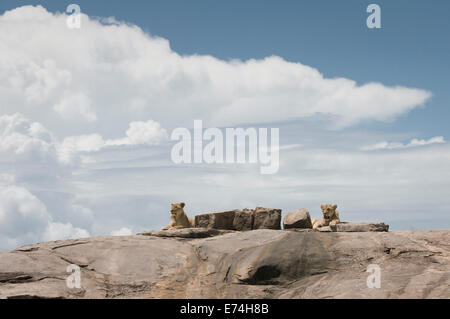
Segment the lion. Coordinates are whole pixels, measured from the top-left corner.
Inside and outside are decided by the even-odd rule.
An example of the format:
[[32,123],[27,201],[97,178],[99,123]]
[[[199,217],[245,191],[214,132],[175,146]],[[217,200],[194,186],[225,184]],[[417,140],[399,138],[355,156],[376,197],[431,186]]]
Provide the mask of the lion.
[[165,226],[162,230],[180,229],[185,228],[189,228],[194,227],[194,221],[193,219],[188,217],[184,211],[185,204],[186,203],[183,202],[175,204],[171,204],[171,211],[170,209],[171,214],[170,221],[169,225]]
[[333,205],[328,204],[324,205],[320,205],[323,213],[323,217],[320,221],[314,218],[312,219],[312,223],[313,229],[317,229],[318,227],[327,226],[334,226],[339,223],[340,223],[339,215],[337,210],[337,205]]

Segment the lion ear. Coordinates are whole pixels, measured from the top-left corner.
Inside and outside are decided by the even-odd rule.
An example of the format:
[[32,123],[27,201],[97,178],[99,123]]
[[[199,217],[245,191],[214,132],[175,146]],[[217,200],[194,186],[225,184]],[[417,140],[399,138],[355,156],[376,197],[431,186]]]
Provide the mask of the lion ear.
[[321,204],[320,206],[322,210],[326,207],[325,206]]
[[333,205],[333,207],[332,205],[333,209],[337,209],[337,205]]
[[183,209],[185,207],[185,203],[183,202],[181,202],[180,205]]

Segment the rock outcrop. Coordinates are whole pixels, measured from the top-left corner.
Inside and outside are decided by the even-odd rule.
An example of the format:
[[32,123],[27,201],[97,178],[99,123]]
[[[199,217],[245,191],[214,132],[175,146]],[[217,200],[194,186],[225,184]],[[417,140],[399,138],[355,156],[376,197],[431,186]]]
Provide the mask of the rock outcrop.
[[[349,232],[319,232],[308,229],[278,230],[265,229],[242,232],[207,229],[182,229],[174,231],[145,232],[141,235],[118,237],[101,237],[43,243],[19,248],[8,252],[0,252],[0,298],[232,298],[450,298],[450,231]],[[380,266],[381,276],[380,288],[367,288],[368,266],[374,264]],[[71,264],[80,269],[80,288],[68,288],[66,281],[69,276],[68,268]]]
[[241,231],[259,229],[281,229],[281,209],[276,209],[260,207],[256,207],[256,209],[240,209],[203,214],[195,216],[195,227],[212,229],[233,230]]
[[311,229],[312,225],[310,215],[308,210],[304,208],[286,214],[283,220],[283,229],[297,228],[304,229]]

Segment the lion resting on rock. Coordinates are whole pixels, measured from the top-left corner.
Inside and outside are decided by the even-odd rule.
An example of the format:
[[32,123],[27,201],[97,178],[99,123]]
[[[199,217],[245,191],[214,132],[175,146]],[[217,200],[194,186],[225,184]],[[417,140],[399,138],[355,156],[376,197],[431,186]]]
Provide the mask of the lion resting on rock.
[[313,229],[324,226],[334,226],[339,223],[340,223],[339,215],[337,210],[337,205],[333,205],[328,204],[324,205],[320,205],[323,213],[323,217],[320,221],[314,218],[312,220],[312,225]]
[[170,221],[169,225],[165,226],[162,230],[178,229],[187,228],[191,228],[195,226],[194,224],[194,220],[191,218],[187,217],[186,213],[184,212],[185,202],[175,204],[171,204],[171,211],[170,209],[171,214]]

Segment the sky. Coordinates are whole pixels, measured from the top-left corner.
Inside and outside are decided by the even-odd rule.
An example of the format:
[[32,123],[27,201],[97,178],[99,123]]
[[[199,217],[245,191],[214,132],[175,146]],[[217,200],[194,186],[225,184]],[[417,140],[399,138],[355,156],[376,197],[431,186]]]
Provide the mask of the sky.
[[[449,228],[450,150],[448,142],[450,47],[450,5],[448,1],[361,1],[211,1],[136,1],[132,4],[121,1],[77,1],[83,14],[80,30],[66,27],[66,3],[62,1],[1,1],[0,7],[0,250],[39,241],[102,235],[124,235],[161,227],[168,223],[170,202],[185,201],[188,215],[227,209],[262,206],[282,208],[284,213],[306,206],[313,217],[320,217],[320,203],[338,203],[341,219],[351,221],[384,221],[396,230]],[[261,175],[255,164],[176,164],[171,161],[171,132],[178,127],[192,128],[194,119],[203,119],[205,127],[275,127],[280,129],[280,170],[274,175]],[[372,2],[381,7],[381,30],[366,27],[367,7]]]

